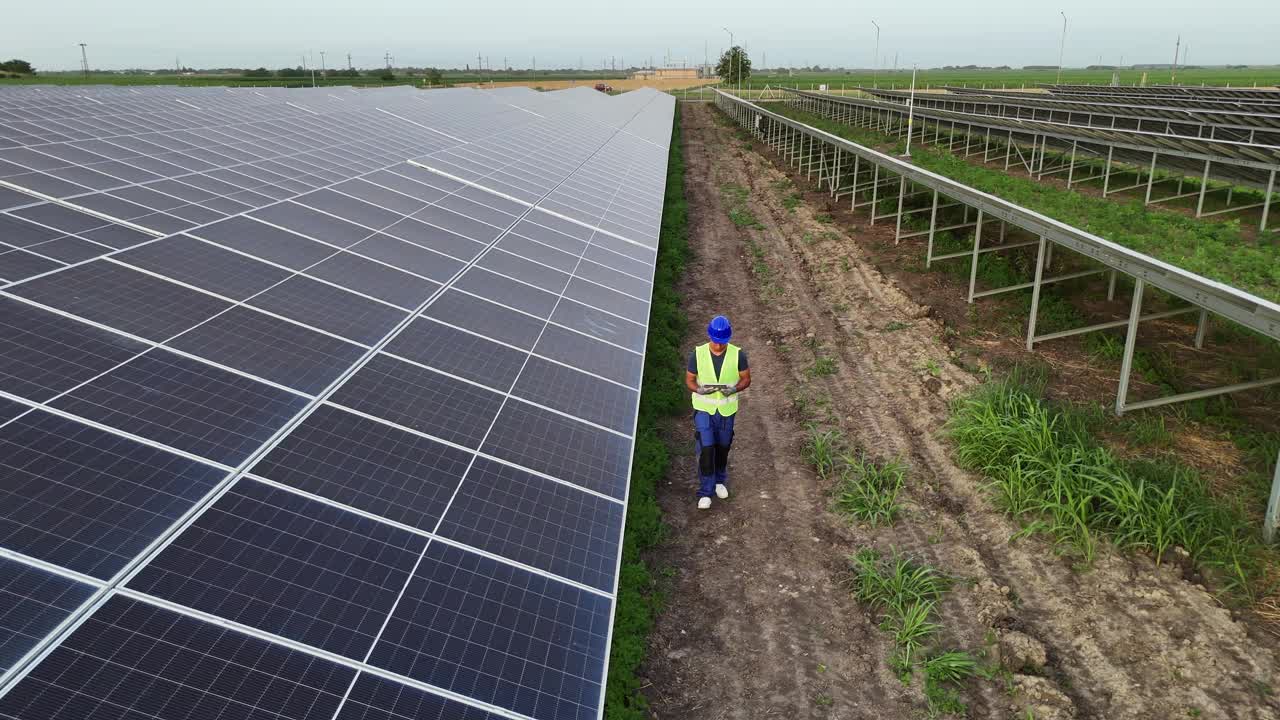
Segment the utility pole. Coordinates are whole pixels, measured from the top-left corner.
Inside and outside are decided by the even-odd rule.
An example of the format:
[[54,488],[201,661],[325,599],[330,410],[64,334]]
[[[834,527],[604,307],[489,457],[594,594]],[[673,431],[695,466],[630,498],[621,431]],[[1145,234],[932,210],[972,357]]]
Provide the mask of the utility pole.
[[321,72],[321,76],[324,77],[326,71],[326,67],[325,60],[326,51],[320,51],[321,61],[321,67],[320,65]]
[[348,66],[348,70],[352,70],[354,69],[352,63],[351,55],[349,51],[347,54]]
[[877,79],[880,62],[880,56],[879,52],[880,46],[880,26],[873,19],[871,22],[876,29],[875,52],[875,64],[873,68],[873,87],[875,87]]
[[729,69],[731,83],[733,79],[733,72],[735,53],[734,34],[726,27],[723,28],[730,36],[730,65]]
[[1180,33],[1177,37],[1175,48],[1175,54],[1171,74],[1171,85],[1176,83],[1176,74],[1178,66],[1178,61],[1180,49]]
[[87,60],[87,55],[86,51],[87,43],[79,43],[82,53],[82,61],[81,68],[84,79],[88,80],[89,70],[89,66]]
[[899,53],[896,50],[895,52],[893,68],[894,72],[896,72],[898,68]]
[[1064,56],[1066,31],[1067,31],[1067,19],[1064,12],[1060,10],[1063,20],[1063,26],[1060,44],[1060,53],[1056,84],[1061,84],[1063,60]]

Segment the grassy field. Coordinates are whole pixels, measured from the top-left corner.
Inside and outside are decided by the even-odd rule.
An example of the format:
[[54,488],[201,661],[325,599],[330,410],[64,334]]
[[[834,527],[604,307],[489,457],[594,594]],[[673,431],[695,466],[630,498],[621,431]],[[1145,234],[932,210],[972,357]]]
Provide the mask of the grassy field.
[[[912,71],[907,70],[872,72],[859,70],[844,72],[796,72],[791,75],[784,71],[751,76],[749,87],[762,88],[768,85],[807,88],[825,84],[837,90],[841,85],[849,86],[910,87]],[[1011,89],[1034,86],[1038,83],[1054,83],[1057,75],[1056,70],[929,70],[918,71],[917,87],[930,87],[948,85]],[[1266,68],[1228,69],[1196,69],[1178,70],[1177,84],[1246,87],[1277,86],[1280,82],[1280,65]],[[1062,82],[1076,84],[1111,84],[1112,70],[1068,69],[1062,72]],[[1170,70],[1147,70],[1147,85],[1170,84]],[[1132,85],[1141,82],[1143,70],[1120,70],[1120,84]]]

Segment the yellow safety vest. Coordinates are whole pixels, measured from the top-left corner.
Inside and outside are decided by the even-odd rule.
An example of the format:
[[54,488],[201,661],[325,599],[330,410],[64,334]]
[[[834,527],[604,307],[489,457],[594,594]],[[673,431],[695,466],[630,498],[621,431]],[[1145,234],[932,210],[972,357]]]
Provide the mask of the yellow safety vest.
[[[696,347],[695,352],[697,367],[697,384],[702,385],[735,385],[739,382],[738,360],[739,348],[731,344],[727,345],[723,358],[720,375],[716,377],[709,342]],[[693,409],[713,414],[718,413],[723,416],[732,416],[738,411],[738,397],[736,393],[727,397],[721,393],[718,392],[706,395],[691,393]]]

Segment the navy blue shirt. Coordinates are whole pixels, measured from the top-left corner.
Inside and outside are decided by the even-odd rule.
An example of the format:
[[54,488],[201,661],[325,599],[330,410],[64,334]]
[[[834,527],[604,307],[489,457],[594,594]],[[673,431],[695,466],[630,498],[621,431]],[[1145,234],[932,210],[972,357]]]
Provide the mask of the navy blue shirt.
[[[724,354],[718,355],[711,353],[715,376],[719,378],[723,364]],[[739,347],[738,358],[738,369],[739,373],[745,370],[749,369],[747,353]],[[696,349],[689,354],[688,360],[687,371],[696,375],[698,371],[697,366]]]

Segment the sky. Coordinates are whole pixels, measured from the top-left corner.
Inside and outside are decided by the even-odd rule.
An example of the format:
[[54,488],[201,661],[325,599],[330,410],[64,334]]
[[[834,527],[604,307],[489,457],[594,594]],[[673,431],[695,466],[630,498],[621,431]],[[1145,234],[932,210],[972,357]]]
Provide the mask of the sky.
[[388,51],[398,66],[476,67],[478,54],[492,67],[564,67],[598,68],[614,58],[619,67],[665,61],[698,63],[729,45],[728,28],[758,66],[874,67],[876,61],[874,20],[880,27],[881,67],[902,66],[1057,64],[1064,10],[1068,16],[1064,65],[1171,62],[1180,33],[1191,64],[1280,64],[1280,0],[1241,0],[1227,4],[1173,0],[1081,0],[1059,6],[1035,0],[917,0],[890,4],[809,0],[713,0],[674,2],[558,0],[444,0],[308,0],[219,0],[215,2],[175,2],[171,0],[39,0],[6,10],[0,33],[0,56],[26,59],[42,70],[78,69],[83,41],[93,69],[188,66],[197,68],[297,66],[306,55],[308,64],[319,66],[323,50],[327,67],[346,66],[348,52],[355,67],[380,67]]

